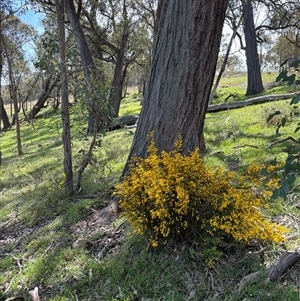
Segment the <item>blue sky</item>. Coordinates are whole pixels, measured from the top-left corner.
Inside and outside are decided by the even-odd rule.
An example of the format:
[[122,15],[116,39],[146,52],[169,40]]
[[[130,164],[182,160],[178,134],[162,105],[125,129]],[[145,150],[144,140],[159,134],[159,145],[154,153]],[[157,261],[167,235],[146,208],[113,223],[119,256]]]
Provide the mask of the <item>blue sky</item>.
[[42,13],[36,13],[32,11],[27,11],[27,12],[20,15],[20,18],[23,22],[28,24],[32,26],[40,33],[42,33],[43,29],[41,22],[41,21],[44,16],[44,14]]
[[[38,32],[40,34],[44,33],[43,32],[43,27],[41,21],[44,16],[44,14],[40,13],[36,13],[33,11],[28,11],[26,12],[21,14],[19,17],[23,22],[34,27]],[[29,42],[23,46],[23,48],[25,52],[25,56],[26,56],[28,61],[30,62],[31,61],[34,59],[35,55],[34,45],[33,44]]]

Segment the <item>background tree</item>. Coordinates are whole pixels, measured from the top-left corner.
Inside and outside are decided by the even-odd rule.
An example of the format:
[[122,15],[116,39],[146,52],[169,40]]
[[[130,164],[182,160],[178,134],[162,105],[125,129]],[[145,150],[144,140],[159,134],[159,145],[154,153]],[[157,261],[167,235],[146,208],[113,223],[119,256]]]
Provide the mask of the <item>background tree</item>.
[[12,64],[10,56],[8,47],[5,41],[4,37],[2,37],[3,41],[3,45],[4,51],[5,52],[8,66],[9,78],[9,88],[14,107],[14,114],[16,129],[17,140],[17,144],[18,154],[19,156],[23,154],[22,149],[21,142],[20,125],[18,111],[18,107],[17,92],[15,80],[13,72]]
[[246,49],[245,54],[246,52],[247,76],[247,88],[246,95],[254,95],[262,93],[264,89],[261,76],[260,64],[259,59],[257,47],[255,27],[253,13],[253,9],[252,5],[251,0],[243,0],[244,18],[243,16],[244,24],[244,33],[245,37]]
[[72,156],[71,139],[70,128],[69,99],[68,81],[66,63],[67,62],[66,55],[65,29],[64,10],[64,0],[56,0],[56,11],[57,15],[58,31],[60,59],[61,81],[62,107],[62,121],[63,129],[62,136],[64,151],[64,170],[66,177],[65,187],[69,191],[73,191],[73,177]]
[[[139,58],[149,54],[149,41],[151,38],[152,31],[154,24],[153,15],[148,11],[153,10],[154,1],[145,1],[136,2],[128,0],[119,0],[117,1],[111,1],[103,2],[91,1],[89,6],[82,6],[83,16],[85,17],[82,22],[86,33],[91,45],[91,50],[95,58],[110,64],[110,69],[112,70],[110,88],[109,98],[112,109],[112,116],[117,117],[124,90],[128,68],[135,63],[140,64]],[[145,18],[146,14],[149,18],[146,23]]]
[[[180,134],[183,142],[183,152],[187,153],[197,147],[204,148],[203,131],[205,114],[208,104],[217,61],[226,9],[228,1],[219,0],[209,1],[202,0],[198,1],[163,0],[158,4],[162,7],[154,40],[153,54],[148,85],[146,89],[144,102],[131,150],[129,156],[129,161],[133,156],[146,157],[149,132],[154,132],[154,140],[159,150],[170,150]],[[126,174],[128,166],[123,170]]]
[[9,16],[9,14],[7,14],[6,10],[9,9],[11,4],[6,5],[1,5],[0,8],[0,123],[2,120],[3,124],[3,129],[7,129],[11,127],[10,123],[6,110],[4,106],[4,103],[2,95],[2,86],[3,66],[4,62],[3,58],[4,54],[3,39],[3,24],[5,21]]

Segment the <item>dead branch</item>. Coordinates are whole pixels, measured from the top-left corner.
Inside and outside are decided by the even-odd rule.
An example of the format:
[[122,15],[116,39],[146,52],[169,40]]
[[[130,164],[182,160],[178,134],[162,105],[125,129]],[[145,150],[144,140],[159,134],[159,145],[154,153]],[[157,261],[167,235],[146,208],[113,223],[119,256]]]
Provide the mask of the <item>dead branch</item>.
[[282,256],[277,264],[274,265],[270,270],[268,274],[268,278],[269,277],[271,281],[275,281],[282,275],[283,275],[286,270],[294,265],[299,261],[300,261],[300,253],[296,252],[288,252]]
[[249,284],[256,282],[260,280],[264,279],[265,282],[271,281],[275,281],[281,276],[290,268],[294,265],[299,261],[300,261],[300,253],[296,251],[292,252],[288,252],[283,255],[279,260],[279,261],[269,268],[265,270],[261,271],[254,272],[250,274],[245,276],[238,284],[239,289],[241,289]]
[[21,301],[25,300],[25,298],[21,296],[14,296],[16,297],[11,297],[7,299],[4,300],[6,301]]
[[298,141],[296,139],[291,136],[287,137],[283,139],[276,141],[270,144],[267,148],[269,148],[275,145],[286,141],[289,140],[293,141],[294,143],[298,143]]
[[219,112],[220,111],[235,109],[240,108],[251,105],[260,104],[268,102],[289,99],[297,95],[297,93],[290,93],[286,94],[280,94],[268,95],[260,96],[241,101],[228,103],[225,104],[211,105],[208,106],[207,113]]
[[234,146],[233,149],[241,148],[246,147],[258,148],[258,146],[248,144],[244,144],[239,146]]

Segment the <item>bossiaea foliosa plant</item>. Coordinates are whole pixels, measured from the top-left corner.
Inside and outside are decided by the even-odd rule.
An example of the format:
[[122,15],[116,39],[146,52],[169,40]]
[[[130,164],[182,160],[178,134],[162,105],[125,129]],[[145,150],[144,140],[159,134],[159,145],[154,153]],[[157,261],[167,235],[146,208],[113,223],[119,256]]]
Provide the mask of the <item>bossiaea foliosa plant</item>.
[[[140,235],[145,236],[153,247],[180,240],[180,241],[203,240],[213,237],[219,240],[236,241],[244,244],[256,242],[282,242],[285,238],[284,234],[289,231],[284,227],[270,222],[264,215],[264,211],[268,206],[272,190],[278,184],[276,179],[269,179],[267,175],[262,176],[260,172],[263,167],[254,164],[249,167],[247,172],[243,175],[220,168],[211,168],[206,166],[197,149],[187,155],[183,155],[181,151],[182,142],[180,136],[175,144],[173,150],[169,152],[164,151],[159,152],[152,137],[148,149],[148,154],[145,159],[136,158],[131,162],[129,174],[117,185],[114,193],[119,199],[119,205],[124,215]],[[265,189],[252,189],[264,182]],[[267,174],[271,173],[275,168],[269,166]]]

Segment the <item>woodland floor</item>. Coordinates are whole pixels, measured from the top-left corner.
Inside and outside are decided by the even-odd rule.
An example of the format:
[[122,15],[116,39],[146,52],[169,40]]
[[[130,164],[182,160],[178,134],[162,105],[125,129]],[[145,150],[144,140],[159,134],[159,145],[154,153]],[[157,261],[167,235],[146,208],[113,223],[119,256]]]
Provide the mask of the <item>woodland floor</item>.
[[[98,166],[90,166],[86,172],[86,194],[68,200],[58,188],[62,171],[56,167],[62,162],[57,159],[61,154],[60,114],[50,115],[36,120],[36,130],[24,126],[23,136],[25,155],[20,159],[11,153],[15,143],[14,133],[8,133],[2,146],[3,153],[9,154],[0,169],[0,301],[29,300],[29,291],[38,286],[41,301],[51,300],[60,301],[178,301],[186,300],[202,301],[300,301],[300,262],[290,266],[276,282],[259,279],[241,288],[242,279],[253,272],[266,269],[278,261],[286,251],[300,251],[300,197],[299,186],[289,195],[287,201],[277,200],[271,203],[269,215],[273,221],[292,229],[285,244],[273,246],[240,246],[232,244],[223,246],[223,255],[214,266],[208,268],[203,259],[203,251],[196,248],[189,249],[183,244],[174,249],[146,252],[147,243],[137,239],[130,242],[132,230],[125,219],[115,214],[115,210],[105,211],[111,199],[111,187],[117,182],[128,153],[133,135],[122,129],[109,134],[103,139],[102,146],[96,150]],[[206,125],[207,153],[205,159],[211,166],[221,166],[238,171],[254,161],[258,163],[268,162],[276,156],[283,158],[283,145],[277,143],[272,149],[267,146],[278,139],[274,134],[274,126],[266,125],[266,118],[279,106],[289,115],[286,102],[256,106],[208,115]],[[76,111],[73,120],[75,134],[74,149],[81,151],[85,142],[84,126]],[[136,114],[141,107],[136,97],[123,103],[123,114]],[[228,89],[224,86],[219,93],[224,99],[238,88],[229,82]],[[290,120],[283,135],[294,135],[294,125]],[[50,162],[46,161],[48,156],[52,156]],[[106,162],[104,168],[100,162]],[[56,261],[54,268],[51,261]],[[55,190],[50,192],[49,187]]]

